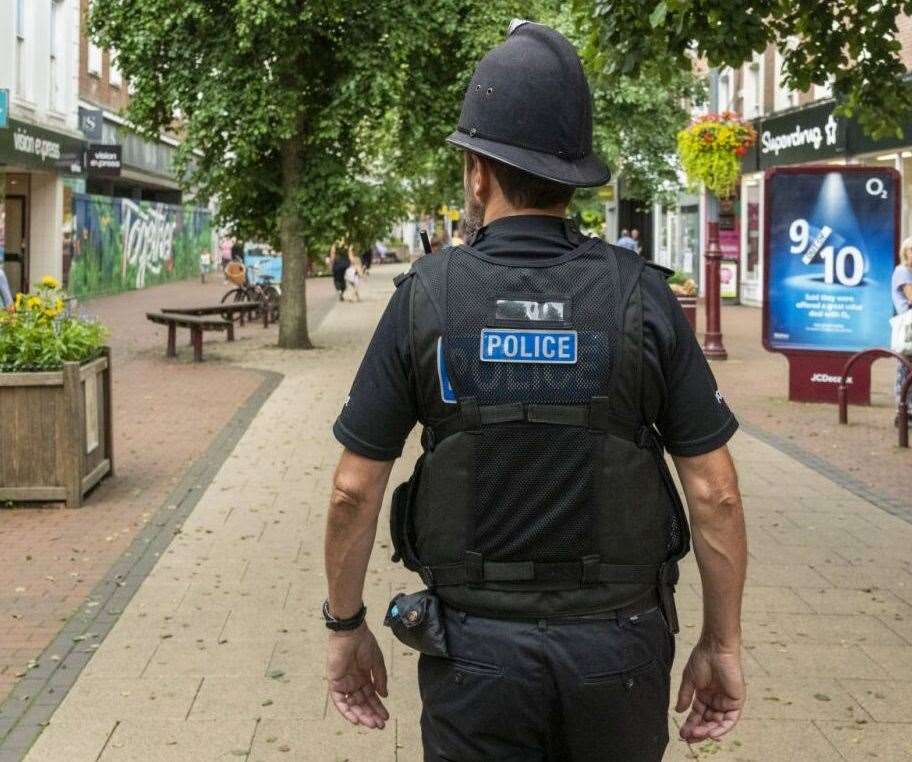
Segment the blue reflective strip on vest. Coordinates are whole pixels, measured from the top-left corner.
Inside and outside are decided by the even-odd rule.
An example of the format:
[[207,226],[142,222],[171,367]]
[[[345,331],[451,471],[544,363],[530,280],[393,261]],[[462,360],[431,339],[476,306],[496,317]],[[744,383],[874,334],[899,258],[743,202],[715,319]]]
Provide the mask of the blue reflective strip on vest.
[[456,393],[450,381],[445,365],[441,336],[437,343],[437,368],[441,394],[441,398],[444,403],[451,404],[457,403]]
[[572,330],[497,329],[482,329],[480,340],[480,360],[487,362],[575,364],[577,360],[577,332]]

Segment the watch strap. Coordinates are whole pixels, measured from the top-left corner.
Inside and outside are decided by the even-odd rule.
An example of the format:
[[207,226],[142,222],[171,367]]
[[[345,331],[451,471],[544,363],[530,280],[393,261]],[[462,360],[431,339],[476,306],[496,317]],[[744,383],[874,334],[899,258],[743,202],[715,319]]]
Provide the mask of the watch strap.
[[366,606],[362,605],[359,611],[352,617],[345,619],[338,619],[331,613],[328,599],[323,602],[322,613],[326,627],[333,631],[350,631],[358,628],[364,620],[366,615]]

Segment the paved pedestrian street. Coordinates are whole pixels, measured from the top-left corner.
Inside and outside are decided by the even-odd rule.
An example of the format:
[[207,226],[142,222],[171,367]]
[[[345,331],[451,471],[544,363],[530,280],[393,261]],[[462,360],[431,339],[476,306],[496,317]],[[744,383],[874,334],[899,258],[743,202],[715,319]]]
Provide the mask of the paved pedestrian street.
[[[268,348],[220,347],[220,353],[241,365],[278,372],[284,376],[123,611],[60,704],[51,679],[21,723],[48,723],[26,758],[30,762],[142,760],[339,760],[380,762],[420,760],[416,656],[396,642],[380,624],[387,600],[395,591],[419,588],[419,579],[391,564],[385,511],[365,587],[368,618],[383,647],[391,677],[389,707],[392,718],[383,732],[347,727],[328,704],[323,676],[325,631],[318,613],[325,589],[321,550],[330,480],[339,449],[329,433],[374,325],[393,289],[392,277],[401,267],[375,268],[362,285],[362,302],[337,304],[314,333],[320,350],[294,353]],[[666,759],[795,760],[898,760],[912,757],[912,578],[908,566],[912,527],[758,439],[740,432],[731,443],[740,469],[749,531],[751,556],[744,619],[749,698],[743,722],[729,738],[689,748],[673,738]],[[692,555],[684,564],[678,597],[682,626],[672,690],[700,627],[700,582]],[[394,468],[392,486],[406,478],[419,444],[413,435],[404,458]]]

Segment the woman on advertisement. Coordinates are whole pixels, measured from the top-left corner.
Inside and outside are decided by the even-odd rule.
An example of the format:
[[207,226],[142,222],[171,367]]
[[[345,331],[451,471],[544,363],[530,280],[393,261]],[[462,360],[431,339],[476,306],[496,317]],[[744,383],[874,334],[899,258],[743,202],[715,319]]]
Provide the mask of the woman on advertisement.
[[[900,315],[912,309],[912,237],[907,237],[901,244],[899,257],[900,261],[896,266],[893,272],[891,286],[891,293],[896,314]],[[907,368],[903,363],[898,363],[894,393],[898,404],[899,400],[899,392],[908,372]],[[900,422],[897,416],[896,425]],[[912,418],[912,411],[909,416]]]

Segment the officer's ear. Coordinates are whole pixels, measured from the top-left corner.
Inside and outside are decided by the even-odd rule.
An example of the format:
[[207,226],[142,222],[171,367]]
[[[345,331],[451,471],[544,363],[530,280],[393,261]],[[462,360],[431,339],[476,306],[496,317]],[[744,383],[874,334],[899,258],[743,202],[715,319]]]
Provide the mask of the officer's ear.
[[472,199],[485,206],[490,196],[494,180],[490,165],[484,158],[467,151],[465,155],[465,186]]

